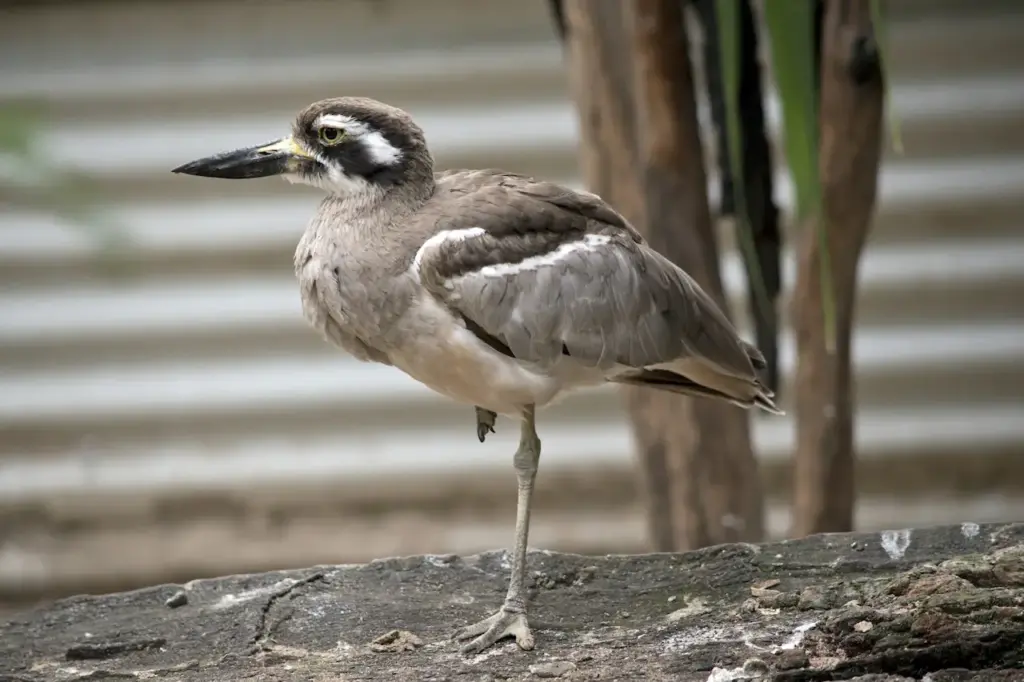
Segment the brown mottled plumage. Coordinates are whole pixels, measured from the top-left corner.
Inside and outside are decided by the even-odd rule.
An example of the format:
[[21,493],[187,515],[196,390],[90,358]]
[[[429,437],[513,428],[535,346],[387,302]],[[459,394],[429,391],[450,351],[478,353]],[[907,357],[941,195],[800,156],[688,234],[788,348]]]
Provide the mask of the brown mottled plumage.
[[743,341],[710,297],[686,273],[649,247],[633,227],[599,197],[552,183],[497,170],[463,170],[435,173],[423,131],[405,111],[366,98],[339,98],[313,103],[297,116],[291,135],[274,143],[213,156],[179,167],[175,172],[211,177],[248,178],[274,175],[323,188],[327,194],[296,248],[295,267],[305,318],[328,339],[361,360],[392,365],[441,394],[476,408],[478,438],[492,431],[496,412],[522,418],[520,446],[513,459],[520,485],[510,588],[500,611],[461,632],[465,652],[477,652],[510,635],[526,650],[535,644],[527,621],[524,583],[529,512],[540,450],[534,411],[573,389],[612,382],[644,386],[779,412],[757,374],[765,362],[759,350]]

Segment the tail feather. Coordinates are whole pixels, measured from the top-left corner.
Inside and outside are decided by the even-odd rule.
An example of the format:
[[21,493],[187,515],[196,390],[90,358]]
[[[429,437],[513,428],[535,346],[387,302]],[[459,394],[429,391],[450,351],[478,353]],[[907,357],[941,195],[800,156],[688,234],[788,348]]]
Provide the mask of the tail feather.
[[725,401],[745,409],[756,407],[768,412],[779,415],[785,415],[785,412],[776,406],[773,400],[773,392],[758,381],[752,384],[753,391],[751,397],[733,395],[719,389],[698,383],[681,374],[664,369],[642,369],[613,376],[609,380],[617,383],[654,388],[688,396],[712,398]]
[[785,416],[785,411],[778,407],[770,396],[759,395],[754,398],[754,403],[763,410],[778,415]]
[[762,352],[755,346],[745,341],[741,340],[740,343],[750,359],[752,364],[756,370],[763,370],[767,368],[767,362]]

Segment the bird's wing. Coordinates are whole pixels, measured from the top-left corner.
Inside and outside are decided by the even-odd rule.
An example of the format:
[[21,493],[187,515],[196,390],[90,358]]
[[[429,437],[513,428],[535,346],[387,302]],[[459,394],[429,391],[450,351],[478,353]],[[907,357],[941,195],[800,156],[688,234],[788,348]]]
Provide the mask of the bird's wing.
[[742,384],[758,383],[754,365],[764,363],[759,351],[740,339],[729,320],[689,275],[649,247],[625,219],[595,195],[516,175],[471,176],[447,175],[439,189],[440,196],[424,212],[421,219],[432,221],[433,235],[418,252],[412,267],[427,290],[465,320],[467,327],[497,349],[525,361],[548,364],[565,354],[584,364],[604,368],[646,368],[684,361],[695,362],[712,374],[739,379]]

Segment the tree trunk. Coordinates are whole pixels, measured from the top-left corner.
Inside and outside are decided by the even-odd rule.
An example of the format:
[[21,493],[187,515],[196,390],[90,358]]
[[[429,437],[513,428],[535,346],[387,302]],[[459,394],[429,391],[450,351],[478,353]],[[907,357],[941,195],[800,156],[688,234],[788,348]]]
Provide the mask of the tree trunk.
[[833,353],[826,348],[822,298],[819,232],[813,225],[802,231],[797,281],[792,304],[798,356],[794,395],[797,427],[797,448],[794,467],[794,515],[792,535],[801,536],[816,532],[845,531],[853,528],[855,499],[854,400],[851,350],[859,260],[873,217],[881,152],[883,101],[883,76],[870,18],[870,4],[861,0],[828,0],[823,18],[820,121],[820,173],[823,195],[823,209],[836,315],[835,346]]
[[[643,232],[653,247],[688,271],[725,308],[716,247],[707,204],[706,182],[682,6],[677,0],[566,0],[562,9],[565,22],[571,87],[581,123],[581,160],[587,186],[608,200]],[[748,414],[731,406],[701,399],[691,399],[652,390],[631,388],[624,390],[640,452],[642,475],[647,492],[650,534],[656,550],[677,550],[730,541],[760,539],[764,528],[760,480],[750,446]]]
[[[639,229],[643,229],[645,218],[636,168],[635,120],[628,95],[631,91],[631,81],[623,33],[620,28],[624,19],[620,0],[552,0],[556,21],[561,29],[566,52],[570,90],[575,103],[580,129],[580,166],[586,185],[612,205]],[[635,433],[639,443],[640,478],[647,507],[648,533],[654,548],[667,552],[673,546],[671,503],[666,468],[665,451],[644,445],[641,434]]]

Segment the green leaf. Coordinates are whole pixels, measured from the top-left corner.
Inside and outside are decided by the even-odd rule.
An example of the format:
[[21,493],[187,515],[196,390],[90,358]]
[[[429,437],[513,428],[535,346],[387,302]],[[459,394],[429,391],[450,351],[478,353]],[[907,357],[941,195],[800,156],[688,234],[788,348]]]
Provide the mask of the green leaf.
[[[881,0],[871,0],[871,11],[872,23],[877,43],[883,76],[888,72],[888,37],[887,26]],[[904,155],[904,148],[901,136],[899,120],[898,116],[891,105],[890,79],[883,77],[884,87],[884,100],[888,109],[889,125],[893,147],[897,154]]]
[[4,105],[0,107],[0,154],[8,154],[23,158],[31,156],[34,141],[39,125],[39,117],[27,106]]
[[727,128],[729,161],[733,171],[737,229],[740,247],[751,276],[755,304],[765,318],[770,317],[770,302],[754,244],[752,227],[746,200],[743,161],[743,136],[739,110],[740,68],[740,15],[737,4],[740,0],[718,0],[716,8]]
[[100,260],[111,261],[127,250],[129,233],[96,204],[96,198],[82,178],[62,168],[46,156],[36,141],[46,121],[44,108],[27,103],[0,105],[0,156],[11,158],[3,160],[13,175],[0,175],[0,188],[8,189],[20,200],[53,213],[77,228],[85,230],[98,243]]
[[818,172],[818,108],[815,81],[813,33],[814,12],[812,2],[791,2],[787,0],[766,0],[764,4],[765,19],[769,31],[773,72],[783,114],[783,139],[789,172],[792,177],[796,194],[796,217],[801,221],[816,212],[820,206],[821,194]]
[[793,182],[796,199],[796,219],[801,225],[814,221],[818,229],[823,312],[826,327],[825,332],[826,346],[830,351],[834,349],[835,329],[835,305],[827,240],[827,228],[821,211],[822,193],[819,172],[819,125],[818,89],[815,82],[814,27],[814,3],[804,0],[764,0],[764,15],[770,38],[773,74],[780,101],[783,118],[782,134],[786,153],[788,170]]

